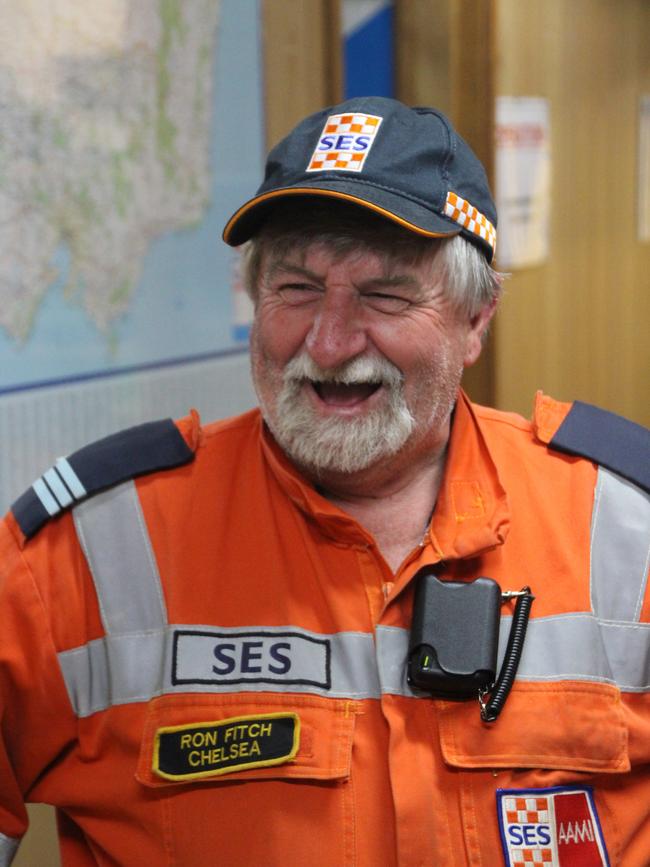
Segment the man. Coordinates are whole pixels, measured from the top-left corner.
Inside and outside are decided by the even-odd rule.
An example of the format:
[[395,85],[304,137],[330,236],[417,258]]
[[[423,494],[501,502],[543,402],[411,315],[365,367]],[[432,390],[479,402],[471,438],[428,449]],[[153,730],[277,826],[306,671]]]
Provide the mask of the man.
[[[0,644],[3,751],[0,760],[0,849],[7,864],[25,828],[26,799],[57,806],[64,864],[383,865],[647,864],[650,850],[648,761],[650,757],[648,547],[647,434],[636,426],[583,404],[565,405],[539,394],[532,421],[472,405],[459,388],[462,369],[476,361],[499,294],[500,277],[492,270],[497,218],[481,165],[441,114],[383,99],[352,100],[307,118],[270,154],[263,186],[228,222],[223,237],[234,246],[250,240],[246,269],[256,312],[250,350],[261,411],[202,428],[195,416],[127,431],[61,460],[13,505],[0,534]],[[468,602],[449,608],[450,661],[434,694],[410,685],[406,673],[416,585],[426,576],[467,601],[483,575],[498,584],[502,656],[514,608],[506,593],[528,586],[536,597],[514,686],[496,722],[483,721],[477,699],[450,701],[468,645],[490,655],[489,613]]]

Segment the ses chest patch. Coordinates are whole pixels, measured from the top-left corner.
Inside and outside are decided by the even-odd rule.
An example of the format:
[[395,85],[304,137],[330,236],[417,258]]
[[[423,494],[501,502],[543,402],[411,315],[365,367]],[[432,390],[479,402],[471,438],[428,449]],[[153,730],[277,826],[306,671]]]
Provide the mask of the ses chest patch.
[[331,650],[330,641],[298,632],[278,630],[232,631],[177,629],[174,634],[172,657],[172,684],[176,686],[194,684],[198,685],[271,684],[288,689],[293,685],[308,685],[327,690],[331,688]]
[[591,787],[559,787],[557,788],[521,790],[497,790],[497,807],[506,867],[530,867],[535,864],[547,867],[609,867],[609,861]]
[[298,751],[300,739],[300,718],[295,714],[276,713],[232,718],[211,722],[205,722],[161,728],[156,732],[153,756],[153,771],[157,776],[174,781],[190,780],[216,776],[254,768],[269,767],[288,762],[294,759]]

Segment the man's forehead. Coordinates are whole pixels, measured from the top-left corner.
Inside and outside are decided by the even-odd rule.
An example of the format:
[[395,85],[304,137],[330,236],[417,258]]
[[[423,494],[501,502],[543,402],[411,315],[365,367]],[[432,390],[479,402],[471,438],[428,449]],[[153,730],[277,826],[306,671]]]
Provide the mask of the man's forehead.
[[323,240],[315,240],[291,249],[267,248],[262,259],[262,272],[267,278],[284,271],[308,271],[315,274],[324,273],[329,267],[344,264],[358,272],[363,272],[367,279],[379,278],[390,279],[397,277],[426,279],[432,275],[435,251],[417,256],[404,254],[398,251],[367,244],[351,239],[349,244],[331,244]]

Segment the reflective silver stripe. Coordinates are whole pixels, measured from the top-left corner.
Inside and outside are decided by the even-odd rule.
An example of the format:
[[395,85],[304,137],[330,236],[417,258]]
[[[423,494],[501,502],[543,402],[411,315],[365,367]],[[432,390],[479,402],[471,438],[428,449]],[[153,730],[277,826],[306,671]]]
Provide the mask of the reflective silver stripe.
[[73,498],[61,479],[56,469],[51,468],[42,476],[61,507],[65,507],[69,505],[73,502]]
[[591,526],[591,591],[592,609],[596,616],[611,621],[639,621],[645,591],[650,560],[650,495],[610,471],[599,468]]
[[[616,684],[623,691],[640,692],[650,690],[650,624],[621,624],[600,622],[590,614],[576,614],[534,619],[529,622],[526,638],[517,676],[520,680],[543,681],[575,680]],[[405,662],[408,649],[409,632],[398,628],[377,627],[378,654],[382,691],[400,695],[414,695],[406,683]],[[499,668],[504,655],[511,625],[511,616],[503,616],[500,627],[498,663]]]
[[[650,624],[627,624],[599,621],[587,613],[562,615],[533,619],[529,623],[517,678],[528,680],[583,680],[616,684],[622,691],[639,692],[650,690]],[[509,633],[511,617],[504,617],[501,622],[499,659],[503,656]]]
[[[159,694],[182,693],[284,692],[316,694],[336,698],[379,698],[381,694],[378,677],[373,637],[369,634],[353,632],[323,635],[291,627],[247,627],[240,629],[193,625],[174,627],[142,634],[121,635],[93,641],[84,646],[59,653],[58,657],[72,706],[78,717],[85,717],[112,706],[148,700]],[[259,681],[216,683],[173,683],[175,636],[179,631],[194,633],[219,633],[226,636],[256,631],[283,636],[290,632],[328,642],[331,650],[330,688],[319,687],[309,683],[290,682],[290,677],[268,683]],[[205,659],[195,660],[197,674],[203,676]],[[321,676],[320,662],[316,660],[314,680]],[[184,666],[186,674],[192,660],[185,660]],[[301,661],[304,675],[305,664]]]
[[75,499],[82,499],[87,493],[85,488],[72,468],[66,458],[61,457],[55,463],[55,467]]
[[645,692],[650,691],[650,624],[628,624],[601,622],[600,626],[612,673],[615,683],[622,691],[631,692]]
[[0,833],[0,867],[8,867],[12,862],[14,858],[20,842],[20,838],[13,838]]
[[49,490],[42,478],[38,478],[33,484],[32,487],[39,499],[41,503],[50,516],[54,516],[62,509]]
[[[328,697],[357,699],[380,698],[382,693],[419,697],[406,683],[406,663],[409,635],[406,629],[378,626],[374,642],[372,634],[356,632],[320,634],[290,626],[226,628],[178,625],[150,632],[107,637],[58,655],[70,698],[77,715],[83,717],[115,705],[148,700],[157,695],[179,692],[208,693],[259,692],[316,694]],[[614,684],[626,692],[650,691],[650,625],[599,622],[590,613],[531,619],[517,678],[532,681],[574,680]],[[300,659],[301,682],[292,681],[290,672],[283,677],[271,677],[262,672],[259,677],[210,678],[213,648],[219,639],[247,635],[255,640],[262,634],[285,641],[288,632],[329,644],[331,661],[329,688],[319,685],[323,667],[317,654],[311,661]],[[190,642],[183,651],[182,680],[177,679],[178,661],[175,657],[179,633],[214,637],[208,648],[201,642]],[[499,661],[503,658],[511,622],[510,616],[501,618]]]
[[84,646],[57,654],[71,703],[77,716],[84,717],[112,706],[148,700],[162,692],[163,674],[162,666],[165,655],[166,632],[162,630],[146,633],[123,635],[95,640]]
[[91,571],[98,596],[102,620],[107,635],[114,636],[160,629],[166,625],[167,617],[157,566],[134,483],[130,481],[84,501],[74,509],[74,519],[78,536]]
[[406,696],[416,695],[408,685],[406,677],[406,662],[408,653],[409,637],[409,632],[402,628],[381,626],[376,629],[377,659],[382,692],[385,693]]

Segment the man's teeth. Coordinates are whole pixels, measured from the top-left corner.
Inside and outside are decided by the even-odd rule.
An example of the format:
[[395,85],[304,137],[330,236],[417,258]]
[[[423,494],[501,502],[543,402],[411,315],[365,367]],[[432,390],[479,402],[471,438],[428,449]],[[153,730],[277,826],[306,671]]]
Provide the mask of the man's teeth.
[[322,401],[332,404],[352,404],[366,399],[380,387],[381,383],[375,382],[339,383],[335,382],[312,382],[312,386]]

